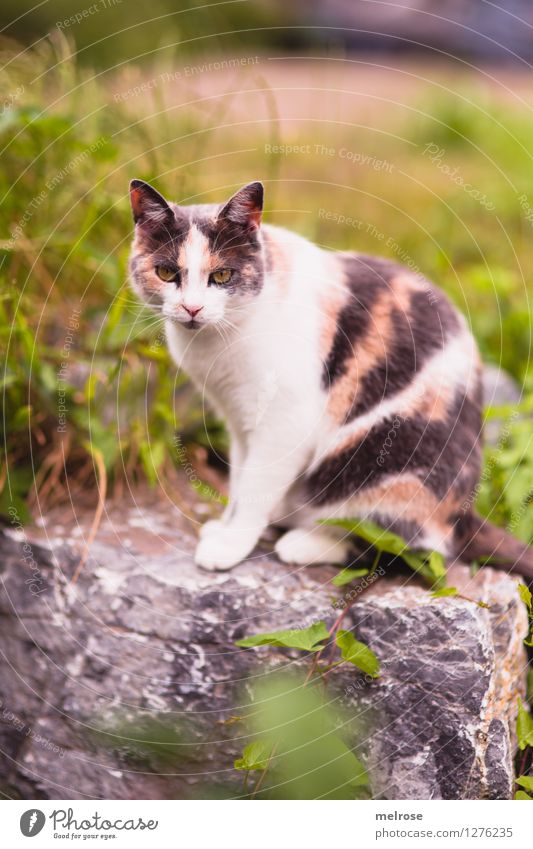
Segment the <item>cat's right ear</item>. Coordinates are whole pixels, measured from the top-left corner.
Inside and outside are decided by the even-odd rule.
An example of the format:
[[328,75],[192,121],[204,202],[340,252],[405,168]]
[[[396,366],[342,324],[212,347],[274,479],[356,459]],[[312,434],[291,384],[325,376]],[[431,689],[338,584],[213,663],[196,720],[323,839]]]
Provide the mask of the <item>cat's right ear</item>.
[[135,224],[147,229],[157,229],[171,224],[174,220],[174,213],[165,199],[151,186],[147,183],[137,179],[133,179],[130,184],[130,200]]
[[253,230],[259,228],[262,216],[264,191],[262,183],[257,181],[248,184],[235,193],[220,211],[218,215],[219,220],[225,219],[238,226]]

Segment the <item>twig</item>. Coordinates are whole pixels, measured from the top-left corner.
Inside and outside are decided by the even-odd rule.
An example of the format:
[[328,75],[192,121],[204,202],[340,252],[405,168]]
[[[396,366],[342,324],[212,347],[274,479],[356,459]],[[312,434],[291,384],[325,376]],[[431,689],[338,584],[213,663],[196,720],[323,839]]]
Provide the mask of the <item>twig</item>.
[[262,772],[251,794],[251,798],[254,799],[264,781],[271,762],[276,752],[278,746],[278,742],[275,742],[273,746],[268,760],[264,770]]

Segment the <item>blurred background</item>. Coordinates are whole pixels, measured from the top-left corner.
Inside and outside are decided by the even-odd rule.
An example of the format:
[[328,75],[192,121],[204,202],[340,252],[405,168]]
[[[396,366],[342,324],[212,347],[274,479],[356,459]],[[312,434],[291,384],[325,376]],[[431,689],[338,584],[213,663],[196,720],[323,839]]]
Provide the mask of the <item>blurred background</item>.
[[[504,8],[485,0],[420,0],[411,3],[337,0],[286,3],[260,0],[178,4],[161,0],[142,5],[131,0],[52,0],[36,5],[6,0],[1,5],[0,172],[1,376],[4,406],[0,452],[0,512],[8,522],[23,522],[66,501],[120,496],[125,485],[158,486],[172,499],[181,486],[192,488],[195,502],[213,502],[224,489],[225,434],[170,363],[159,328],[137,304],[125,281],[132,227],[127,191],[130,178],[144,178],[177,203],[221,201],[248,180],[261,179],[266,185],[266,221],[292,228],[328,248],[384,254],[428,275],[446,290],[471,324],[486,362],[505,371],[509,405],[487,408],[487,421],[503,422],[499,439],[488,449],[478,507],[525,540],[533,539],[533,454],[530,449],[533,394],[530,303],[533,261],[533,71],[533,7],[524,0],[507,0]],[[200,484],[183,470],[183,446]]]

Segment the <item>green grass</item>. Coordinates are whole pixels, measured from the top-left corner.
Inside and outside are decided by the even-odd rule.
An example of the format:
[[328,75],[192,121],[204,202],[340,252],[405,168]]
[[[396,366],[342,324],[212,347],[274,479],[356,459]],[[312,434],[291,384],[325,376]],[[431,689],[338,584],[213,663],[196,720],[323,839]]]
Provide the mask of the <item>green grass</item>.
[[[208,436],[224,448],[224,430],[210,419],[205,429],[200,405],[183,377],[177,378],[152,318],[138,307],[124,282],[132,227],[126,188],[131,177],[146,178],[176,201],[218,201],[249,179],[263,179],[267,188],[267,220],[291,227],[327,247],[385,254],[414,266],[443,286],[470,321],[486,361],[503,365],[525,389],[525,407],[533,406],[530,291],[533,262],[533,228],[518,200],[523,194],[533,203],[533,171],[530,150],[533,119],[525,110],[487,103],[474,87],[465,94],[476,107],[451,96],[422,101],[407,121],[381,114],[379,130],[350,124],[300,126],[281,139],[272,94],[258,81],[258,111],[266,120],[243,126],[225,120],[225,100],[211,102],[203,108],[165,108],[157,87],[154,114],[146,115],[138,100],[114,102],[113,94],[131,87],[131,67],[118,76],[95,76],[68,57],[68,44],[57,38],[13,61],[2,83],[2,100],[12,99],[0,115],[0,193],[4,226],[0,243],[2,383],[5,404],[0,455],[0,510],[5,516],[11,506],[24,519],[28,495],[35,500],[35,486],[49,499],[60,498],[66,475],[86,490],[95,484],[94,460],[104,466],[110,487],[121,478],[154,482],[176,458],[174,435],[179,430],[185,442],[206,443]],[[522,539],[533,538],[533,511],[529,503],[533,484],[529,423],[514,422],[490,463],[480,496],[482,510],[513,526]],[[264,149],[281,141],[310,145],[310,153],[281,156]],[[449,174],[454,171],[493,205],[487,209]],[[354,165],[339,153],[343,148],[375,159]],[[424,152],[429,143],[445,151],[438,163]],[[351,225],[341,224],[319,210],[352,218]],[[335,148],[333,156],[315,153],[315,143]],[[65,408],[64,428],[58,431],[59,401]],[[163,72],[164,65],[144,70],[147,79]],[[34,83],[39,72],[56,64],[60,63]]]

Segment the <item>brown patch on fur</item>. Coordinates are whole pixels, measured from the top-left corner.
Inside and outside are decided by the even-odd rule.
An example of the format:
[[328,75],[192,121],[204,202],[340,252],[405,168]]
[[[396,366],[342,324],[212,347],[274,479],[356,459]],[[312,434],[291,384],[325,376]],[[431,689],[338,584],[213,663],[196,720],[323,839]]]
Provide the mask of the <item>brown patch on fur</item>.
[[412,409],[410,409],[405,413],[408,416],[416,413],[426,418],[430,422],[441,421],[445,421],[449,413],[451,403],[455,392],[448,387],[433,387],[412,405]]
[[[356,394],[358,385],[362,378],[374,368],[380,361],[384,361],[393,338],[394,328],[392,322],[392,313],[394,309],[399,310],[404,314],[408,313],[411,293],[414,289],[413,279],[404,274],[391,280],[389,289],[381,294],[372,310],[369,328],[363,339],[356,345],[353,355],[346,365],[346,372],[336,381],[331,390],[328,402],[328,411],[337,424],[343,424]],[[335,334],[336,328],[332,329],[331,340]]]
[[348,503],[349,509],[355,515],[372,515],[386,525],[390,523],[399,527],[399,523],[411,524],[420,528],[419,541],[423,545],[425,533],[434,534],[444,542],[452,533],[454,517],[458,508],[458,498],[451,492],[442,501],[414,475],[407,473],[383,481],[351,497]]
[[414,475],[407,473],[397,477],[385,480],[352,498],[355,506],[359,500],[363,503],[367,501],[373,503],[377,512],[381,512],[392,517],[400,516],[404,519],[417,522],[426,527],[428,522],[439,524],[443,527],[448,526],[451,517],[457,508],[457,499],[449,494],[445,499],[440,500]]
[[155,271],[153,256],[151,252],[146,249],[140,240],[136,238],[134,244],[135,251],[130,262],[130,271],[134,279],[137,277],[141,277],[143,281],[143,286],[145,290],[155,294],[161,292],[166,284],[158,277]]

